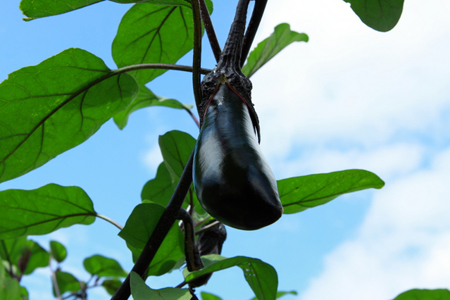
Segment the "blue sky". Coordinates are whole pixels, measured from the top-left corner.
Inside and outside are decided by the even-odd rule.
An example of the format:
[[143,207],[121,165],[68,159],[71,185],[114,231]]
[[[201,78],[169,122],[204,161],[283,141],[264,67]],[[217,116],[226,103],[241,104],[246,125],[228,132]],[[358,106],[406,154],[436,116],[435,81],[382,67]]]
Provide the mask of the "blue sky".
[[[307,174],[357,168],[373,171],[386,181],[386,188],[343,196],[326,205],[308,210],[300,214],[285,216],[272,226],[253,232],[229,229],[223,255],[230,257],[240,255],[259,258],[273,265],[278,271],[280,290],[298,290],[299,296],[285,296],[285,300],[356,299],[393,299],[398,293],[411,288],[449,288],[450,266],[450,206],[448,202],[450,191],[450,118],[450,41],[449,2],[437,0],[431,4],[418,0],[407,0],[402,18],[395,29],[387,33],[379,33],[365,26],[342,0],[281,0],[270,1],[256,41],[260,41],[270,34],[276,25],[283,22],[291,23],[291,29],[309,34],[310,42],[291,45],[252,77],[254,102],[261,121],[262,147],[278,179]],[[195,137],[198,131],[186,113],[165,108],[152,108],[136,112],[122,132],[111,122],[107,123],[87,142],[61,155],[42,167],[22,177],[1,184],[0,190],[12,188],[33,189],[51,182],[82,187],[92,198],[97,211],[123,224],[134,206],[140,202],[140,192],[144,183],[153,177],[161,159],[157,143],[157,136],[174,129],[186,131]],[[122,15],[131,6],[105,2],[63,15],[27,22],[22,21],[18,0],[3,3],[0,13],[0,78],[22,67],[35,64],[70,47],[79,47],[98,55],[113,69],[110,47]],[[89,279],[81,267],[83,258],[98,253],[117,259],[127,269],[131,268],[131,257],[116,228],[100,219],[90,226],[74,226],[43,237],[32,237],[46,247],[49,239],[59,240],[67,246],[70,255],[62,269],[72,272],[82,280]],[[215,274],[204,290],[221,296],[225,299],[250,299],[253,295],[238,268]],[[190,74],[172,72],[171,80],[162,77],[151,83],[150,88],[157,94],[193,104]],[[23,281],[34,299],[51,299],[49,271],[40,269]],[[221,44],[225,40],[235,5],[223,0],[216,0],[214,19]],[[174,286],[182,281],[181,271],[146,281],[152,287]],[[212,68],[215,62],[206,47],[203,66]],[[92,290],[93,299],[110,299],[102,290]],[[189,55],[179,63],[189,64]]]

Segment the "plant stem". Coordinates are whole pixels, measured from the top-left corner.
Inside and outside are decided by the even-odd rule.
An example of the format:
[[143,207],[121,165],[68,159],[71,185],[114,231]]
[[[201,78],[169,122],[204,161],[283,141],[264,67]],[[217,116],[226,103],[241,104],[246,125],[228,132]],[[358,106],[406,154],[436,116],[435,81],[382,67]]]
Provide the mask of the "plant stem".
[[193,43],[194,41],[193,50],[193,66],[192,71],[193,89],[197,110],[200,106],[202,97],[202,93],[200,84],[201,54],[201,49],[202,29],[201,24],[200,9],[199,5],[198,0],[191,0],[192,9],[193,13],[194,27],[194,32]]
[[[189,72],[193,72],[193,67],[189,66],[181,65],[170,64],[158,63],[145,63],[141,64],[131,65],[120,68],[111,71],[116,75],[118,73],[122,73],[136,70],[153,69],[160,69],[175,70]],[[199,68],[199,72],[202,74],[207,74],[211,72],[211,70],[207,69]]]
[[97,213],[96,216],[97,217],[103,219],[108,222],[112,224],[118,228],[120,230],[124,229],[123,228],[123,226],[122,226],[110,218],[108,217]]
[[242,50],[241,55],[240,66],[242,67],[248,55],[255,36],[262,18],[268,0],[255,0],[255,4],[250,21],[243,40]]
[[198,120],[195,115],[194,115],[190,109],[185,108],[185,109],[192,118],[196,124],[198,128],[199,127],[200,129],[200,124]]
[[56,277],[56,271],[53,270],[51,266],[52,257],[50,254],[49,262],[49,266],[51,273],[51,277],[53,282],[53,286],[55,290],[56,298],[57,296],[58,300],[62,300],[63,299],[60,292],[58,283]]
[[180,207],[178,219],[182,221],[184,226],[185,244],[185,250],[186,264],[189,271],[192,272],[203,268],[203,263],[200,257],[200,254],[195,242],[194,224],[191,215],[187,211]]
[[213,227],[220,225],[221,222],[216,220],[217,221],[215,221],[210,224],[207,224],[209,225],[203,227],[194,233],[197,235],[210,229]]
[[221,52],[222,51],[217,38],[208,10],[206,6],[205,0],[199,0],[201,14],[206,33],[207,33],[208,38],[212,50],[216,60],[218,62],[220,58]]
[[[180,178],[179,182],[169,203],[159,220],[152,234],[143,249],[132,270],[137,273],[142,277],[149,266],[159,248],[171,227],[178,217],[179,211],[192,182],[193,151]],[[130,276],[129,274],[122,284],[110,300],[126,300],[130,295]]]

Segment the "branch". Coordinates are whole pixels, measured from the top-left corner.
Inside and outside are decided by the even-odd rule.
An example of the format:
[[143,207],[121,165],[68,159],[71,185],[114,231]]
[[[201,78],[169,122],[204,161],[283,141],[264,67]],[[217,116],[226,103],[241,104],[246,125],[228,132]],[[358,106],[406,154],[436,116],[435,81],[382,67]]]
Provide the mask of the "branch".
[[208,10],[206,6],[205,0],[199,0],[200,5],[200,9],[203,22],[210,44],[212,50],[216,60],[218,63],[222,51],[217,38]]
[[[132,270],[137,273],[142,277],[149,266],[159,248],[174,222],[175,222],[186,195],[191,185],[192,180],[193,151],[180,178],[179,182],[169,203],[158,222],[152,234],[143,249]],[[131,293],[130,286],[130,276],[129,274],[122,284],[110,300],[127,300]]]
[[201,54],[201,49],[202,29],[201,24],[200,9],[199,4],[197,0],[191,0],[193,14],[194,26],[194,35],[193,39],[194,43],[193,48],[193,68],[192,72],[193,88],[194,95],[197,108],[198,109],[200,105],[202,97],[202,93],[200,84]]
[[113,220],[106,216],[99,214],[97,214],[96,217],[103,219],[108,222],[112,224],[118,228],[120,230],[124,229],[123,228],[123,226],[122,226]]
[[267,2],[267,0],[255,0],[255,4],[249,24],[244,37],[242,48],[241,56],[240,67],[242,67],[248,55],[255,36],[262,18]]
[[199,127],[200,129],[200,124],[198,120],[195,115],[194,115],[190,109],[186,108],[184,108],[187,112],[192,118],[196,124],[198,128]]
[[203,232],[207,231],[213,227],[217,226],[221,224],[221,222],[216,220],[216,221],[213,222],[203,227],[195,232],[196,236],[197,235]]
[[51,266],[52,256],[50,256],[49,261],[49,266],[51,273],[51,277],[53,282],[53,286],[55,290],[56,298],[57,296],[58,300],[62,300],[63,299],[60,292],[58,283],[56,277],[56,271],[53,270]]
[[[144,64],[139,64],[127,66],[113,70],[112,71],[114,76],[118,73],[122,73],[136,70],[153,69],[160,69],[175,70],[189,72],[194,72],[193,67],[182,65],[169,64],[159,63],[142,63]],[[213,70],[207,69],[199,68],[199,72],[202,74],[207,74],[211,72]]]

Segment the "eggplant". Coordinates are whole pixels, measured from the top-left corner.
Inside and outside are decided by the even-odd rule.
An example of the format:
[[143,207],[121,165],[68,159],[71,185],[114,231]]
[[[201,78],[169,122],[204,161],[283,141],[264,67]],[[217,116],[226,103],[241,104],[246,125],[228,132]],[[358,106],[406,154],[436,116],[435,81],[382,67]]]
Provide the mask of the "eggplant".
[[225,224],[238,229],[251,230],[258,229],[273,223],[281,217],[283,210],[280,202],[275,179],[271,170],[260,149],[255,131],[247,105],[243,101],[240,95],[228,84],[221,84],[208,105],[194,153],[193,174],[194,189],[200,202],[204,208],[211,216]]
[[241,0],[238,5],[236,15],[223,51],[216,67],[202,80],[202,99],[199,110],[201,122],[201,128],[194,152],[193,169],[193,185],[200,203],[211,216],[227,225],[238,229],[249,230],[259,229],[275,222],[281,217],[283,210],[279,197],[275,178],[261,151],[259,144],[260,138],[259,121],[251,100],[252,83],[241,73],[240,59],[248,0]]

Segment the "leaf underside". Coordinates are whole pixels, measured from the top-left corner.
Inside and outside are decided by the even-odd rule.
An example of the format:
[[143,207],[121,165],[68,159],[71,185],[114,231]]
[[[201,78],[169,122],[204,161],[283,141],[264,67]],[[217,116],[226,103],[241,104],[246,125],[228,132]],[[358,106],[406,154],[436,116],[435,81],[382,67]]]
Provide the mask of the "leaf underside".
[[384,182],[376,175],[368,171],[354,169],[321,174],[316,174],[296,177],[280,180],[277,183],[281,202],[282,202],[285,214],[297,213],[316,206],[324,204],[332,200],[341,195],[370,188],[380,189],[384,186]]
[[401,16],[403,8],[404,0],[343,0],[346,2],[350,3],[353,10],[358,16],[364,24],[378,31],[386,32],[394,28],[398,22]]
[[78,187],[65,187],[54,184],[49,184],[40,188],[33,190],[8,190],[0,192],[0,239],[5,239],[18,237],[24,235],[40,235],[47,234],[61,228],[77,224],[89,225],[95,221],[96,212],[94,210],[92,201],[84,191]]
[[286,47],[292,43],[301,41],[306,42],[308,41],[308,36],[303,33],[299,33],[291,30],[289,24],[283,23],[276,26],[273,33],[267,38],[258,44],[257,46],[250,54],[245,65],[244,65],[242,69],[242,73],[249,78],[258,70],[265,64]]
[[0,84],[0,169],[0,182],[6,181],[22,175],[44,164],[58,155],[84,142],[98,130],[103,124],[117,113],[126,108],[138,92],[138,87],[132,76],[125,74],[116,74],[107,68],[103,61],[89,52],[79,49],[73,48],[64,51],[48,59],[37,65],[23,68],[10,74],[8,78]]
[[187,282],[206,274],[236,266],[240,267],[243,271],[246,280],[259,300],[271,300],[276,298],[278,283],[278,278],[275,269],[270,265],[258,259],[241,256],[230,258],[226,258],[219,255],[206,255],[202,257],[205,267],[201,270],[190,273],[185,269],[183,273]]

